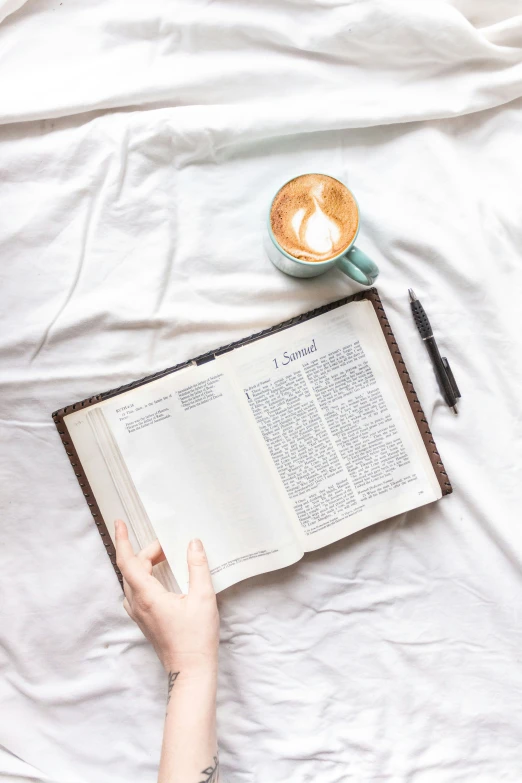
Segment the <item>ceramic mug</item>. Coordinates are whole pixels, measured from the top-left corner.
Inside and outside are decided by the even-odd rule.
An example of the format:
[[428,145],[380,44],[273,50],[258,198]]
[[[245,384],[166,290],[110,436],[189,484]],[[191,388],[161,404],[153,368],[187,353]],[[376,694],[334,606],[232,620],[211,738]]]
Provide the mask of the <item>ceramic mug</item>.
[[291,255],[282,248],[272,232],[270,216],[273,202],[277,194],[288,183],[284,183],[278,190],[271,202],[268,214],[268,232],[265,238],[265,245],[267,254],[272,263],[283,272],[292,276],[304,278],[319,276],[335,266],[345,274],[357,282],[369,286],[373,284],[379,273],[378,267],[365,253],[355,246],[360,224],[360,215],[359,206],[352,192],[343,183],[339,183],[349,191],[357,208],[357,230],[351,242],[341,253],[334,257],[323,261],[308,261],[297,258]]

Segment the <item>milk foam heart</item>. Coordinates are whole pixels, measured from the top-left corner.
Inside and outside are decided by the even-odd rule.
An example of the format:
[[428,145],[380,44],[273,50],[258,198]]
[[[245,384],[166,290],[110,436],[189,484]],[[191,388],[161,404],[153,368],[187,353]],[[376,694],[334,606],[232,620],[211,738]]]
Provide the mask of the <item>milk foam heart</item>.
[[311,174],[297,177],[282,187],[273,200],[270,217],[271,227],[277,241],[284,250],[294,257],[302,260],[315,262],[327,260],[338,255],[351,244],[357,232],[358,224],[358,211],[356,203],[350,192],[342,183],[327,175]]

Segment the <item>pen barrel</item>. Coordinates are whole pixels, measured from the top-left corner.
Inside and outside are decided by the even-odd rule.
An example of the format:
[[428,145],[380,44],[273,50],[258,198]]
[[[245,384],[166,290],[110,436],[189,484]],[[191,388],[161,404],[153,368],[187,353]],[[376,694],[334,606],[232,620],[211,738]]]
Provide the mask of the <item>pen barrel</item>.
[[448,406],[453,407],[456,403],[456,397],[449,378],[437,345],[433,336],[424,339],[425,344],[433,364],[436,377],[442,394]]
[[422,339],[425,339],[432,336],[433,332],[428,318],[420,301],[416,300],[411,303],[411,308],[414,320]]

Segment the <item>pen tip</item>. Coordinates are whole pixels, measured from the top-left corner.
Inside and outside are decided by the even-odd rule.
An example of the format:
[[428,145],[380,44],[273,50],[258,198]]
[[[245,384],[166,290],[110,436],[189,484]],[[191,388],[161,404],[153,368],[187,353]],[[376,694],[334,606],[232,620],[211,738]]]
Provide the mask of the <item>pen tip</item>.
[[408,290],[411,302],[416,301],[417,298],[412,288],[408,289]]
[[452,407],[452,408],[455,414],[458,414],[457,406],[455,405],[453,406]]

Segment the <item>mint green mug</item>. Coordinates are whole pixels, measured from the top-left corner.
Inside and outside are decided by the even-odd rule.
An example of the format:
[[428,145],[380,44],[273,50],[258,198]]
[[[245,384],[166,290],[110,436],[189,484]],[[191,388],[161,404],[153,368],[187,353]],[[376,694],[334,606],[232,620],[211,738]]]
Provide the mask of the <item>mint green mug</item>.
[[[355,246],[355,242],[359,233],[360,221],[359,207],[354,195],[344,184],[329,175],[317,175],[329,178],[337,182],[350,194],[357,209],[357,227],[354,235],[349,244],[333,257],[322,261],[308,261],[293,256],[280,245],[273,232],[271,222],[272,207],[275,199],[282,189],[290,182],[300,178],[296,176],[282,185],[277,192],[271,202],[268,214],[268,231],[265,237],[265,249],[270,260],[278,269],[291,276],[304,278],[318,276],[335,266],[348,276],[357,282],[369,286],[373,285],[379,273],[378,267],[365,253]],[[299,175],[304,177],[309,175]]]

